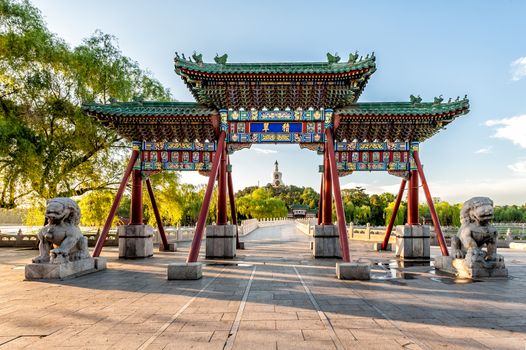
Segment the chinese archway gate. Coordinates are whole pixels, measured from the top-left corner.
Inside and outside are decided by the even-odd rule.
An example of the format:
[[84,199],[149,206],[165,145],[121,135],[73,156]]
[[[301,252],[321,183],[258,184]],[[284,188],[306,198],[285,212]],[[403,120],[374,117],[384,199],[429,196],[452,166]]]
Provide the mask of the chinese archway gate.
[[237,224],[229,158],[229,154],[257,143],[294,143],[323,155],[322,179],[318,224],[332,225],[332,201],[335,203],[341,254],[344,261],[350,261],[339,177],[357,171],[385,171],[402,179],[394,210],[382,247],[386,247],[402,196],[408,182],[408,224],[418,224],[418,189],[421,182],[429,206],[442,254],[449,255],[419,157],[419,144],[439,131],[457,117],[469,112],[468,98],[445,101],[440,97],[431,102],[422,102],[421,98],[412,95],[409,102],[380,102],[362,103],[358,100],[370,77],[376,69],[374,54],[363,58],[351,53],[347,62],[339,62],[339,57],[328,54],[328,62],[308,63],[226,63],[226,55],[215,58],[216,63],[204,63],[199,55],[193,54],[193,59],[175,54],[175,71],[184,81],[198,102],[152,102],[142,101],[105,104],[87,103],[83,105],[84,111],[132,142],[133,151],[106,223],[96,245],[93,255],[99,256],[129,177],[132,176],[132,195],[131,224],[142,224],[142,183],[146,182],[164,247],[167,242],[148,177],[149,173],[168,170],[183,171],[198,171],[209,178],[194,237],[187,260],[193,263],[197,260],[215,181],[218,178],[218,226],[227,224],[227,187],[230,200],[233,224]]

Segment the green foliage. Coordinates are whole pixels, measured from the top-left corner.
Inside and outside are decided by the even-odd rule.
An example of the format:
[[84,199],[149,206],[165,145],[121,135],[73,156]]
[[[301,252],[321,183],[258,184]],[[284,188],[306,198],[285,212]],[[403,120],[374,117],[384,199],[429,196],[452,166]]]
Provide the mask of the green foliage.
[[371,207],[367,205],[363,205],[355,208],[354,215],[354,222],[359,225],[363,225],[370,222],[372,213],[371,212]]
[[28,209],[23,219],[23,223],[26,227],[27,226],[39,227],[44,225],[45,219],[44,212],[45,214],[45,205],[42,203],[34,203],[36,204],[29,208]]
[[[400,204],[394,224],[395,225],[403,225],[406,221],[406,216],[407,208],[406,203],[402,201]],[[395,204],[394,200],[390,202],[384,210],[385,220],[384,224],[387,226],[392,216]]]
[[285,217],[288,212],[285,202],[278,198],[273,197],[272,192],[267,188],[259,188],[251,193],[238,198],[237,201],[237,209],[240,214],[247,218],[257,218],[255,219],[270,218]]
[[110,156],[110,146],[120,146],[118,135],[103,127],[82,112],[80,106],[82,101],[108,102],[113,97],[127,102],[136,96],[147,99],[170,100],[170,94],[151,74],[140,69],[137,63],[122,54],[116,43],[115,38],[97,31],[79,46],[73,49],[47,29],[39,11],[27,1],[0,0],[0,208],[14,208],[26,197],[45,199],[60,196],[77,196],[93,190],[110,188],[118,181],[122,168],[123,154],[113,149]]
[[[81,225],[86,226],[95,226],[99,227],[103,226],[106,220],[115,196],[114,192],[107,190],[101,191],[92,191],[82,196],[82,197],[78,203],[81,211]],[[113,222],[113,226],[117,224],[120,219],[116,216]]]
[[496,206],[494,212],[495,218],[495,222],[526,222],[526,204],[520,206],[514,205]]

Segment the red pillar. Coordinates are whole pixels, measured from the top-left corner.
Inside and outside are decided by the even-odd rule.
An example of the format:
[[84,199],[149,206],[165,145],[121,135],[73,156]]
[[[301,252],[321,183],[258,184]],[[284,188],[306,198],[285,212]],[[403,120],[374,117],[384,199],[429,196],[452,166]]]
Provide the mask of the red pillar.
[[225,140],[226,134],[223,130],[220,134],[218,142],[218,147],[215,153],[205,194],[196,226],[196,230],[193,239],[187,260],[187,262],[196,262],[198,257],[203,233],[213,191],[215,180],[217,176],[219,168],[219,164],[225,147]]
[[227,188],[227,157],[226,148],[223,148],[223,150],[219,168],[218,191],[218,210],[217,225],[227,225],[227,194],[226,196]]
[[322,173],[321,180],[320,191],[320,195],[318,205],[318,214],[317,223],[319,226],[322,222],[323,210],[323,206],[324,186],[324,176]]
[[331,129],[326,129],[325,132],[327,142],[326,143],[328,155],[331,174],[333,191],[334,193],[334,198],[336,209],[340,242],[342,253],[342,258],[344,262],[350,262],[349,247],[343,203],[341,196],[341,192],[334,148],[334,144]]
[[164,249],[167,250],[168,248],[168,243],[167,239],[162,222],[162,220],[159,212],[151,183],[150,179],[146,178],[145,182],[146,182],[148,192],[152,206],[153,211],[155,216],[159,232],[159,234],[161,238]]
[[131,203],[130,212],[130,225],[139,225],[143,224],[143,212],[142,179],[142,175],[140,170],[134,170],[132,173]]
[[126,169],[121,180],[118,190],[107,218],[100,235],[97,241],[92,255],[95,257],[99,257],[103,247],[107,236],[110,229],[117,210],[123,195],[126,185],[134,166],[139,154],[139,150],[133,150],[133,151]]
[[404,178],[401,183],[398,194],[396,199],[394,209],[393,207],[393,212],[386,230],[383,242],[381,248],[382,250],[386,250],[394,224],[405,189],[407,180]]
[[[231,171],[230,171],[226,173],[228,174],[227,175],[228,183],[227,181],[228,189],[229,199],[231,215],[232,220],[232,224],[236,226],[236,247],[240,249],[240,244],[238,231],[237,224],[237,213],[235,203],[233,184]],[[230,161],[228,158],[228,165],[230,165]]]
[[326,148],[324,156],[324,161],[323,184],[323,207],[322,224],[327,225],[332,225],[332,189],[331,168],[328,153],[330,151]]
[[413,157],[417,166],[419,174],[422,180],[422,184],[427,201],[432,218],[433,223],[438,242],[443,256],[449,256],[448,250],[441,228],[438,216],[435,209],[434,205],[423,170],[420,160],[418,151],[413,151]]
[[407,215],[407,224],[419,224],[419,214],[418,205],[419,203],[418,198],[419,186],[418,171],[413,169],[410,173],[409,186],[408,194]]

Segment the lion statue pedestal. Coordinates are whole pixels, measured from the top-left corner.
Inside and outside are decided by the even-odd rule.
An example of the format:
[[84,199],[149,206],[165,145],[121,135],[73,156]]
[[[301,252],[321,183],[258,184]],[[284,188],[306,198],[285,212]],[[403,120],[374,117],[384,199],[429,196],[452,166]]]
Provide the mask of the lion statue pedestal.
[[102,258],[93,258],[89,255],[87,240],[82,234],[78,226],[80,219],[80,210],[76,202],[69,198],[55,198],[47,201],[45,216],[47,224],[38,232],[39,244],[39,255],[33,259],[33,263],[26,265],[25,270],[25,277],[27,280],[42,279],[60,279],[77,276],[106,269],[106,261]]
[[[451,246],[451,252],[452,256],[440,256],[435,258],[435,268],[455,275],[462,278],[495,277],[504,277],[508,276],[508,272],[505,266],[503,257],[497,254],[497,232],[495,227],[490,223],[493,218],[493,203],[491,199],[486,197],[474,197],[465,202],[460,214],[461,226],[457,236],[452,237]],[[486,245],[486,250],[481,249]]]

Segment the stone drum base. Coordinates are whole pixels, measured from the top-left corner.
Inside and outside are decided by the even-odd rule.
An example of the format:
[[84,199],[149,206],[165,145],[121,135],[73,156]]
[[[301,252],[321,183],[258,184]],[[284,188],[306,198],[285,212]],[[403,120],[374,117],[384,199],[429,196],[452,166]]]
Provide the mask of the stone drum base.
[[333,225],[316,225],[313,238],[314,238],[312,249],[312,253],[315,258],[341,258],[341,251],[340,246],[339,235],[337,226]]
[[430,259],[430,231],[429,226],[423,225],[413,225],[407,224],[405,225],[400,225],[396,226],[396,256],[402,259]]
[[189,263],[182,262],[180,263],[171,263],[168,265],[167,276],[167,280],[196,280],[202,278],[202,263],[197,262]]
[[95,272],[101,271],[106,269],[106,260],[103,258],[92,258],[90,257],[74,261],[59,264],[45,263],[33,263],[25,265],[25,279],[28,280],[51,279],[62,279],[70,277],[75,277]]
[[119,239],[119,258],[130,259],[153,257],[153,227],[149,225],[120,225],[117,230]]
[[206,227],[206,258],[234,258],[236,255],[236,225],[210,225]]
[[487,262],[479,261],[474,261],[470,264],[464,259],[459,259],[449,256],[439,256],[435,258],[435,264],[434,262],[435,269],[449,273],[461,278],[470,278],[493,277],[508,277],[508,271],[504,263],[504,259],[499,256],[500,260]]

